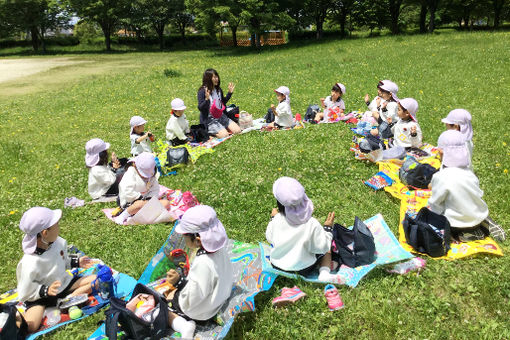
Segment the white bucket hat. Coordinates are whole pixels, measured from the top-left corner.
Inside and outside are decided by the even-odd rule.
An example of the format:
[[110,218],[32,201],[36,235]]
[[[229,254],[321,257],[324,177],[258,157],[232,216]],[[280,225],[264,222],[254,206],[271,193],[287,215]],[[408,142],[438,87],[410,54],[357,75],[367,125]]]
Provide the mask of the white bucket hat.
[[391,93],[393,99],[397,102],[399,101],[397,94],[399,90],[398,85],[395,83],[389,80],[383,80],[379,82],[378,87],[383,90]]
[[131,129],[130,134],[134,133],[133,132],[134,127],[142,125],[147,123],[147,121],[141,117],[139,116],[134,116],[130,119],[130,123]]
[[344,84],[338,82],[338,83],[335,84],[341,89],[342,94],[345,94],[346,89]]
[[289,104],[290,104],[290,91],[288,87],[284,86],[281,86],[274,90],[274,91],[278,93],[282,94],[286,97],[285,101]]
[[151,178],[153,177],[155,173],[155,169],[156,165],[154,156],[150,153],[146,152],[143,152],[134,158],[133,162],[135,163],[137,169],[141,176],[145,178]]
[[466,140],[471,140],[473,136],[473,131],[471,122],[472,118],[470,113],[464,109],[455,109],[450,111],[446,118],[443,118],[441,121],[446,124],[454,124],[459,125],[461,133],[465,136]]
[[215,252],[225,246],[228,240],[228,238],[224,227],[217,217],[215,210],[211,207],[206,205],[199,205],[190,208],[184,213],[179,223],[176,227],[175,231],[180,234],[184,234],[189,233],[193,234],[198,233],[203,247],[207,252]]
[[59,209],[53,210],[43,207],[33,207],[26,211],[23,215],[20,221],[19,228],[25,235],[21,245],[25,254],[33,254],[37,246],[37,234],[49,228],[57,223],[62,218],[62,210]]
[[417,121],[416,113],[418,109],[418,103],[415,99],[411,98],[405,98],[397,102],[411,115],[411,117],[416,123]]
[[442,165],[448,167],[468,167],[470,164],[470,158],[469,151],[466,144],[466,140],[463,134],[456,130],[447,130],[440,135],[438,139],[438,148],[442,149],[443,153]]
[[109,149],[110,145],[110,144],[105,142],[99,138],[95,138],[88,141],[85,146],[86,153],[85,158],[85,162],[87,167],[92,167],[96,165],[99,161],[99,154],[103,151]]
[[186,108],[186,107],[183,100],[179,98],[176,98],[171,101],[171,106],[172,110],[185,110]]

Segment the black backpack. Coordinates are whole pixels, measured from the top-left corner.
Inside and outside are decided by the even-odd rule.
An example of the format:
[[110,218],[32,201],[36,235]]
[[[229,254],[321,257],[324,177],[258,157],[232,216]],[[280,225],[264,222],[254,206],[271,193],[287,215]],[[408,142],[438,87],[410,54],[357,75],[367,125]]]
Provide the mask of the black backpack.
[[122,339],[130,339],[139,340],[146,339],[157,340],[169,335],[173,332],[168,325],[168,303],[161,295],[145,285],[138,283],[135,287],[132,296],[134,297],[140,293],[153,295],[156,307],[153,309],[155,316],[150,322],[142,319],[137,316],[133,312],[126,308],[126,301],[113,297],[110,298],[110,308],[105,311],[106,320],[105,323],[105,333],[109,340],[116,340],[119,331],[123,331],[125,334]]
[[239,125],[239,115],[240,111],[239,107],[236,106],[232,104],[233,105],[230,105],[226,108],[225,113],[229,119],[230,119]]
[[412,188],[427,189],[431,181],[432,177],[438,170],[428,164],[424,164],[420,163],[413,157],[408,157],[404,162],[399,171],[399,178],[403,184]]
[[356,216],[352,231],[339,224],[335,223],[333,227],[333,241],[336,247],[333,247],[334,258],[347,266],[352,268],[372,263],[375,259],[375,244],[373,236],[371,232],[365,224]]
[[191,125],[190,128],[190,133],[192,138],[192,142],[200,143],[205,142],[209,140],[209,135],[207,130],[204,124],[199,124],[195,125]]
[[167,161],[166,166],[167,168],[171,168],[181,164],[185,166],[188,162],[189,158],[189,153],[186,147],[182,146],[178,147],[170,147],[167,151]]
[[7,318],[4,325],[1,327],[0,334],[0,340],[20,340],[25,338],[28,332],[28,327],[23,315],[20,314],[21,320],[21,326],[19,329],[16,325],[16,314],[20,312],[18,312],[15,304],[10,303],[8,304],[0,304],[0,313],[7,313]]
[[267,113],[264,118],[266,123],[270,123],[275,121],[275,116],[273,111],[270,107],[267,112]]
[[445,216],[434,213],[424,206],[418,213],[415,219],[406,214],[403,222],[403,226],[406,242],[418,252],[425,253],[433,257],[440,257],[446,255],[450,249],[451,235],[450,226],[449,222]]
[[320,108],[318,105],[314,104],[313,105],[309,105],[305,114],[304,119],[305,122],[309,122],[314,120],[317,113],[320,112]]

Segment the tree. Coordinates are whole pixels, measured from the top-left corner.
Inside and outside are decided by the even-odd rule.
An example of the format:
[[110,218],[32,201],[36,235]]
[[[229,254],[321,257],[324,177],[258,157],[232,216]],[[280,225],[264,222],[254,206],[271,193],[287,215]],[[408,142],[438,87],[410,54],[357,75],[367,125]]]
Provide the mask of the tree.
[[316,27],[316,38],[321,39],[323,35],[323,26],[325,21],[328,14],[332,9],[334,4],[331,0],[308,0],[304,2],[303,6],[306,13],[310,13],[312,17]]
[[429,19],[429,23],[428,32],[431,33],[434,31],[435,27],[435,17],[437,8],[439,4],[440,0],[427,0],[427,6],[429,10],[429,14],[430,18]]
[[498,28],[500,24],[501,14],[503,7],[505,4],[506,0],[490,0],[491,4],[492,2],[494,13],[494,22],[493,27],[494,29]]
[[336,15],[337,21],[339,22],[340,26],[341,35],[344,36],[346,35],[345,29],[346,21],[347,23],[347,18],[351,13],[355,4],[358,3],[358,4],[364,0],[359,1],[351,0],[339,0],[335,1],[333,6],[334,12]]
[[401,7],[403,0],[388,0],[388,6],[391,20],[390,25],[390,29],[392,34],[396,34],[400,33],[399,28],[399,18]]
[[76,11],[77,15],[90,21],[96,22],[100,26],[105,38],[106,51],[111,51],[111,36],[121,19],[127,17],[129,9],[129,0],[69,0],[73,9]]
[[70,14],[67,8],[62,4],[56,0],[0,0],[0,10],[5,21],[4,25],[10,29],[14,30],[29,31],[31,37],[33,50],[38,51],[40,44],[44,52],[46,51],[45,39],[45,35],[48,30],[69,27]]
[[174,0],[174,4],[173,13],[171,21],[175,27],[177,27],[183,41],[185,38],[185,31],[186,27],[192,23],[193,21],[192,15],[188,12],[187,12],[184,0]]

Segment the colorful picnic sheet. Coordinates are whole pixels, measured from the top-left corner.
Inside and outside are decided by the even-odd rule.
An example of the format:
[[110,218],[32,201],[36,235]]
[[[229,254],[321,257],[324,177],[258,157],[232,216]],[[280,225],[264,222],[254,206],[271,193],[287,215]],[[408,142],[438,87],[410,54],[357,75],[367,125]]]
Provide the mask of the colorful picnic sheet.
[[170,146],[167,142],[160,139],[155,144],[154,150],[160,166],[160,170],[163,174],[167,174],[174,169],[179,167],[186,166],[186,164],[179,164],[172,167],[168,167],[164,164],[167,164],[167,151],[171,148],[186,148],[188,152],[188,158],[191,163],[195,164],[198,159],[204,154],[213,153],[214,151],[211,147],[207,147],[203,145],[199,145],[193,146],[189,144],[185,144],[177,147]]
[[[413,218],[421,208],[426,206],[432,192],[427,189],[415,190],[411,190],[399,180],[398,173],[400,165],[393,162],[379,162],[379,169],[387,174],[394,181],[393,185],[384,187],[384,190],[401,201],[399,225],[399,241],[403,248],[407,250],[418,254],[427,255],[416,252],[406,241],[402,223],[407,212]],[[483,240],[467,242],[459,242],[455,241],[450,244],[451,249],[449,250],[448,254],[442,257],[437,257],[433,259],[439,259],[454,260],[480,253],[486,253],[499,256],[503,256],[503,252],[497,243],[492,238],[488,237]],[[441,166],[438,158],[429,157],[420,161],[423,163],[427,163],[437,168]]]
[[[227,247],[234,270],[235,282],[231,296],[222,307],[217,317],[218,322],[210,322],[205,325],[197,325],[195,337],[202,339],[223,339],[229,331],[237,314],[242,312],[255,310],[255,297],[259,292],[269,290],[276,279],[277,274],[263,272],[260,249],[258,245],[229,240]],[[190,264],[196,255],[185,245],[184,237],[174,232],[176,223],[168,238],[149,263],[137,282],[150,285],[165,277],[167,271],[176,267],[165,254],[174,249],[184,249],[189,255]],[[90,336],[88,340],[100,340],[105,339],[104,324]],[[179,336],[176,332],[173,337]]]
[[[371,264],[353,268],[341,266],[337,274],[343,277],[345,284],[351,287],[356,287],[360,280],[369,272],[378,265],[383,265],[409,259],[414,256],[403,248],[402,248],[384,220],[381,214],[377,214],[364,222],[373,234],[376,248],[376,260]],[[263,256],[263,264],[262,262],[263,271],[270,274],[279,275],[291,278],[301,277],[305,281],[320,283],[325,283],[318,280],[318,271],[307,277],[275,269],[271,264],[269,258],[270,250],[270,246],[264,243],[260,243],[261,253]]]
[[[44,318],[39,330],[35,333],[31,334],[25,338],[28,340],[32,340],[44,334],[51,332],[60,327],[80,320],[93,314],[105,306],[109,303],[109,299],[104,299],[99,295],[97,294],[89,297],[90,304],[82,308],[83,316],[77,319],[70,319],[68,314],[61,314],[61,321],[57,324],[50,327],[46,326]],[[113,270],[113,276],[117,283],[117,287],[115,293],[117,297],[122,298],[131,293],[137,281],[129,275]],[[18,301],[17,289],[13,289],[0,295],[0,304],[18,302],[16,306],[20,311],[24,312],[26,308],[24,304]],[[94,274],[95,266],[88,269],[75,269],[71,272],[72,275],[83,276]],[[73,246],[69,246],[69,254],[79,254],[82,256],[85,254]],[[102,263],[99,259],[95,261]]]
[[[180,218],[187,209],[198,204],[198,200],[188,191],[184,192],[178,189],[170,189],[160,184],[159,187],[159,193],[158,197],[169,200],[171,205],[168,212],[172,217],[173,219]],[[146,224],[159,223],[157,218],[162,214],[158,211],[164,208],[155,197],[146,204],[147,208],[144,206],[138,213],[133,216],[133,223],[129,222],[125,222],[125,224]],[[112,213],[116,208],[108,208],[102,210],[108,219],[114,221]],[[148,221],[154,214],[159,215],[152,222]],[[163,218],[160,223],[166,222],[169,220]]]

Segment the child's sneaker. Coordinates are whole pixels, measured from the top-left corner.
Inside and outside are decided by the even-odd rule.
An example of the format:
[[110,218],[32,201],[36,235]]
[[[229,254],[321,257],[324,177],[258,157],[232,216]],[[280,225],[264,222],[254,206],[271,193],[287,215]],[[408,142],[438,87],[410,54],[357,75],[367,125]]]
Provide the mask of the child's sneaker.
[[328,284],[325,288],[324,293],[324,297],[325,295],[330,311],[332,311],[341,309],[345,306],[344,305],[340,297],[336,288],[336,287],[331,284]]
[[490,235],[495,239],[499,241],[504,241],[506,238],[506,234],[503,228],[498,224],[491,218],[489,216],[483,221],[482,221],[480,225],[484,228],[488,230]]
[[281,296],[274,298],[272,302],[273,306],[278,307],[280,307],[293,303],[301,298],[306,296],[307,295],[296,286],[292,288],[283,287]]

